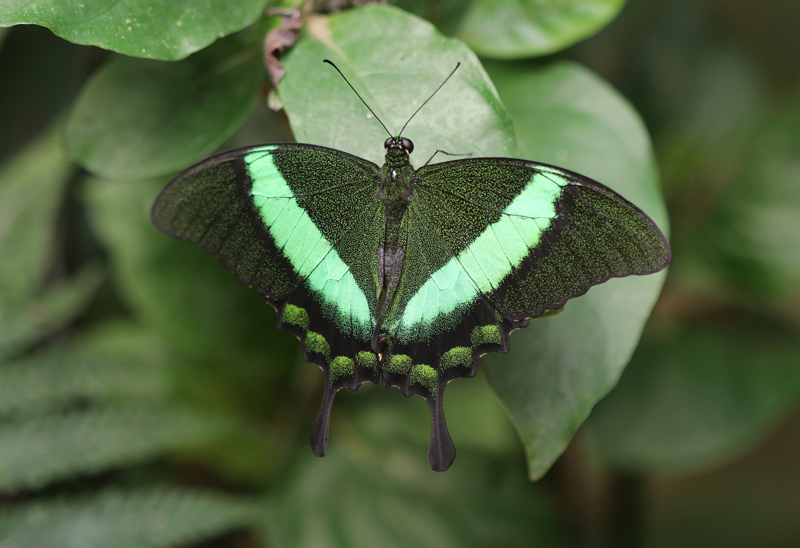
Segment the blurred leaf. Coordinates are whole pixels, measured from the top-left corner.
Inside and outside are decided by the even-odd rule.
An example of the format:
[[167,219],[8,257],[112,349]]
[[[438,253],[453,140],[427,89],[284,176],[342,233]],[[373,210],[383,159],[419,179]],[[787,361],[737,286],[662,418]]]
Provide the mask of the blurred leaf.
[[800,536],[800,522],[797,518],[797,510],[800,497],[800,476],[797,472],[797,465],[800,454],[800,415],[796,411],[770,434],[767,441],[746,456],[738,458],[726,465],[703,473],[680,476],[666,473],[648,480],[647,485],[652,498],[648,502],[647,521],[651,548],[705,548],[709,547],[742,548],[763,547],[777,548],[794,546]]
[[55,410],[70,402],[87,398],[98,399],[137,398],[146,397],[150,399],[165,395],[167,384],[164,371],[157,365],[139,360],[130,355],[110,354],[93,356],[85,352],[59,348],[22,360],[0,365],[0,415],[6,416],[10,414],[17,416]]
[[[321,63],[324,58],[332,59],[392,133],[398,132],[413,113],[436,89],[460,61],[461,66],[452,79],[410,123],[403,134],[415,142],[415,164],[421,166],[437,149],[476,156],[516,156],[516,141],[512,126],[491,83],[474,54],[460,41],[443,37],[428,23],[393,7],[373,4],[327,17],[320,16],[311,19],[298,42],[283,60],[287,72],[278,89],[297,140],[332,147],[358,155],[379,164],[383,164],[385,132],[334,69]],[[447,156],[439,155],[434,160],[445,161]]]
[[85,85],[71,115],[65,134],[66,146],[72,158],[94,173],[111,178],[132,180],[160,175],[182,169],[212,151],[234,132],[244,119],[256,98],[264,75],[257,49],[242,50],[236,42],[224,41],[183,61],[170,63],[120,57],[110,62]]
[[277,548],[316,548],[320,546],[355,548],[379,546],[383,548],[418,547],[457,548],[535,546],[544,548],[566,546],[550,506],[541,489],[528,483],[521,468],[478,456],[472,451],[461,451],[457,464],[444,475],[430,470],[423,448],[414,446],[422,455],[409,451],[408,445],[389,438],[386,425],[372,419],[373,408],[361,414],[373,430],[364,436],[363,427],[356,424],[358,432],[345,430],[340,422],[337,446],[323,459],[313,458],[304,446],[295,459],[297,466],[278,489],[270,493],[263,528],[268,545]]
[[0,359],[20,351],[44,337],[64,327],[85,309],[98,287],[105,277],[105,273],[95,265],[88,265],[72,278],[58,283],[39,296],[22,305],[0,309]]
[[93,363],[107,359],[112,356],[138,364],[142,367],[171,368],[170,360],[169,347],[156,330],[140,323],[126,318],[115,319],[107,318],[102,322],[83,329],[71,337],[70,345],[64,355],[74,355]]
[[58,122],[65,110],[69,108],[79,87],[82,74],[82,59],[86,52],[80,47],[61,40],[45,28],[34,26],[17,26],[12,29],[0,26],[1,31],[9,31],[0,37],[0,72],[4,83],[0,89],[0,162],[6,161],[10,155],[18,152],[35,140],[39,140]]
[[138,406],[98,408],[52,416],[39,417],[17,422],[0,423],[0,491],[10,492],[24,488],[39,488],[52,481],[138,463],[151,459],[165,452],[199,444],[221,436],[226,428],[223,422],[208,415],[177,408],[154,407],[143,403]]
[[476,0],[470,6],[460,25],[457,35],[481,56],[505,59],[515,59],[549,54],[563,49],[594,34],[610,22],[624,5],[625,0]]
[[[530,326],[512,336],[511,350],[506,357],[491,353],[484,360],[490,381],[509,413],[525,446],[531,479],[540,478],[565,448],[577,428],[588,415],[593,405],[613,387],[637,343],[645,322],[663,284],[664,272],[656,275],[615,279],[593,288],[584,296],[568,304],[564,312],[556,316],[532,321]],[[649,139],[642,122],[627,102],[605,83],[587,70],[571,63],[558,63],[542,69],[514,70],[498,65],[489,71],[516,125],[528,159],[561,166],[589,176],[616,190],[648,213],[666,234],[668,223],[656,176]]]
[[611,468],[647,473],[655,471],[680,471],[707,466],[732,457],[751,445],[800,399],[800,344],[773,331],[761,333],[764,327],[726,331],[689,325],[670,336],[643,340],[616,389],[596,407],[587,423],[588,431],[604,465]]
[[154,4],[143,0],[128,0],[123,3],[112,0],[40,0],[36,2],[14,0],[0,7],[0,25],[33,24],[45,26],[60,37],[78,44],[98,46],[131,56],[167,60],[181,59],[207,46],[218,38],[235,32],[254,22],[262,13],[266,0],[241,0],[233,4],[224,0],[176,0]]
[[[73,167],[59,154],[58,131],[51,131],[46,137],[36,142],[12,159],[0,172],[0,318],[4,308],[26,302],[43,284],[47,267],[52,259],[56,226],[56,215],[63,196],[65,183],[73,171]],[[0,340],[7,337],[0,333]]]
[[752,134],[740,157],[735,179],[723,195],[718,210],[703,227],[699,236],[705,256],[721,266],[728,278],[749,290],[770,293],[785,292],[800,287],[800,154],[800,93],[796,93],[792,101],[777,110]]
[[160,487],[132,491],[112,490],[92,497],[70,498],[34,502],[0,514],[0,548],[144,548],[182,546],[208,538],[247,524],[255,520],[255,506],[247,501],[215,493]]

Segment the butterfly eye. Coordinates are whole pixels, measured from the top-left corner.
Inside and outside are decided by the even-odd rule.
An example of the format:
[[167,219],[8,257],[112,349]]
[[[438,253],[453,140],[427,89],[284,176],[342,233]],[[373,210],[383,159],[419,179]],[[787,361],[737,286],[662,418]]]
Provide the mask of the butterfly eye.
[[393,138],[389,137],[391,138],[387,138],[384,144],[385,149],[389,149],[393,143]]
[[412,141],[404,137],[401,141],[401,145],[403,150],[404,150],[409,154],[413,152],[413,150],[414,146]]

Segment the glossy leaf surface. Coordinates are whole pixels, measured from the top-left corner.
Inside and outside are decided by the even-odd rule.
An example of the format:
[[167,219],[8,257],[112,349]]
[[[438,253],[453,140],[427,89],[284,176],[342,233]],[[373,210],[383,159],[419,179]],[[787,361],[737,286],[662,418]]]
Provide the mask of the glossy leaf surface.
[[[322,145],[343,150],[382,165],[384,157],[383,141],[388,136],[334,69],[320,62],[326,58],[334,61],[394,136],[414,112],[436,89],[460,61],[462,65],[453,77],[409,124],[403,134],[414,142],[413,165],[420,168],[437,149],[475,156],[516,156],[516,141],[512,125],[499,100],[492,84],[474,54],[460,41],[443,37],[426,21],[389,6],[372,5],[328,17],[312,18],[300,40],[283,61],[288,72],[278,89],[297,141]],[[437,155],[434,161],[445,161],[447,156]]]
[[0,6],[0,25],[33,24],[44,26],[63,38],[77,44],[94,45],[130,56],[166,60],[181,59],[222,37],[237,31],[254,22],[262,12],[266,0],[243,0],[233,3],[222,0],[183,0],[152,3],[142,0],[130,0],[123,2],[112,0],[46,0],[34,2],[13,0]]

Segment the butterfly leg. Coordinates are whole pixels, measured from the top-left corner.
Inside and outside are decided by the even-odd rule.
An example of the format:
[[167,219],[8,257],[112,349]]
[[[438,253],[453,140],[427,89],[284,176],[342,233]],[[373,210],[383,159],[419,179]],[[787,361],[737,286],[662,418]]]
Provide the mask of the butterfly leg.
[[455,459],[456,453],[455,447],[446,425],[443,409],[443,395],[446,384],[444,380],[440,379],[438,384],[436,396],[427,396],[426,400],[429,406],[431,413],[431,436],[428,454],[429,462],[433,470],[438,471],[446,471],[451,466]]

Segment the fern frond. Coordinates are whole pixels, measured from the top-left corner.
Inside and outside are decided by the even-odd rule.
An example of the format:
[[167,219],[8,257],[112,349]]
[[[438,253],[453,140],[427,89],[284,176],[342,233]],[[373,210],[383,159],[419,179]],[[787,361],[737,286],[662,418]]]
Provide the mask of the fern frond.
[[16,510],[10,509],[0,512],[0,548],[158,548],[176,546],[199,541],[252,523],[257,519],[258,507],[251,501],[209,492],[173,488],[156,487],[132,491],[113,490],[92,497],[70,498],[26,504]]
[[100,408],[58,416],[40,417],[14,423],[0,424],[0,492],[11,492],[24,488],[39,488],[52,481],[77,475],[92,473],[145,461],[165,452],[196,445],[217,438],[227,430],[227,424],[222,420],[185,409],[173,408],[147,408],[141,406],[109,409]]
[[74,277],[59,284],[32,300],[14,307],[0,307],[0,359],[15,354],[45,336],[65,326],[84,309],[105,275],[102,270],[94,265],[86,266]]
[[60,349],[54,352],[39,354],[27,359],[0,365],[0,416],[19,416],[39,414],[61,408],[71,401],[89,398],[102,401],[110,399],[129,398],[141,398],[154,399],[163,397],[167,391],[168,383],[164,369],[149,362],[144,362],[133,356],[107,354],[94,355],[87,353]]

